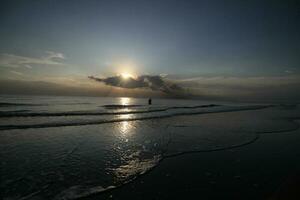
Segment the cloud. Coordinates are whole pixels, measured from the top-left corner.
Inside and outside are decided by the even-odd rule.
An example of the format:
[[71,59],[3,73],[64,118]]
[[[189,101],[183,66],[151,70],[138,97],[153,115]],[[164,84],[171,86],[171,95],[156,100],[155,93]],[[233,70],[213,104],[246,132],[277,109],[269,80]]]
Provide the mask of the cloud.
[[23,73],[17,71],[11,70],[10,72],[13,74],[21,76],[23,76]]
[[297,75],[289,75],[291,76],[255,77],[220,77],[222,76],[215,77],[197,77],[185,79],[177,80],[176,79],[176,83],[190,92],[202,97],[205,98],[215,99],[232,100],[239,101],[237,100],[262,101],[273,101],[280,100],[299,101],[300,96],[297,92],[300,86],[300,77]]
[[57,58],[61,59],[65,59],[65,56],[61,53],[54,52],[50,51],[46,51],[47,55],[48,54],[45,58],[47,60],[49,60]]
[[161,74],[159,75],[164,78],[168,76],[168,74],[163,73]]
[[32,66],[31,66],[27,64],[26,64],[23,66],[29,69],[32,69]]
[[103,78],[99,78],[92,76],[87,77],[89,78],[96,81],[101,82],[107,85],[117,87],[129,89],[142,88],[146,88],[150,89],[154,91],[160,91],[168,94],[172,94],[181,95],[179,94],[183,92],[183,89],[179,86],[175,84],[170,81],[165,80],[163,77],[155,75],[156,76],[147,75],[143,75],[135,78],[130,77],[126,79],[125,79],[121,76],[115,76]]
[[57,53],[49,51],[47,51],[45,56],[38,58],[28,57],[15,55],[13,54],[0,54],[0,67],[9,67],[14,68],[25,67],[31,69],[32,67],[32,65],[65,65],[61,61],[66,58],[64,56],[62,53]]
[[262,87],[273,86],[273,87],[286,85],[291,84],[299,84],[300,82],[299,76],[295,75],[292,75],[288,76],[273,76],[267,77],[269,76],[263,77],[265,76],[255,77],[224,77],[220,76],[212,77],[197,77],[186,79],[181,79],[177,80],[177,84],[183,85],[186,87],[198,87],[200,86],[205,87],[209,87],[211,86],[224,88],[222,87],[227,87],[244,88],[242,89],[249,88],[258,88]]

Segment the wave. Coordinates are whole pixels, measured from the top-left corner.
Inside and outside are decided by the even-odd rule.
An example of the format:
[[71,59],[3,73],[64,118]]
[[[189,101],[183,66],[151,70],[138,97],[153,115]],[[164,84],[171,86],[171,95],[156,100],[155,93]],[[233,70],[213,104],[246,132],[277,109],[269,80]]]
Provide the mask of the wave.
[[[111,112],[107,112],[87,111],[79,111],[59,112],[39,112],[21,113],[14,111],[0,112],[0,118],[19,117],[49,117],[70,116],[88,116],[107,115],[111,115],[132,114],[148,113],[155,112],[160,112],[177,109],[188,109],[203,108],[220,106],[221,105],[210,104],[208,105],[188,106],[178,106],[163,108],[144,110],[135,110],[129,111]],[[122,108],[120,107],[124,105],[105,105],[109,107],[111,107],[112,106],[116,108]]]
[[[121,166],[117,169],[116,170],[121,173],[125,171],[126,175],[129,176],[124,179],[124,182],[118,183],[118,184],[105,187],[101,186],[92,186],[90,187],[78,185],[77,186],[73,186],[63,191],[57,195],[54,199],[55,200],[62,199],[66,199],[71,200],[80,199],[94,195],[95,195],[113,190],[118,188],[133,181],[140,176],[145,174],[152,170],[154,168],[162,161],[162,157],[160,155],[156,155],[152,159],[148,159],[141,161],[136,162],[134,161],[133,160],[134,164],[131,163],[127,165]],[[127,175],[128,171],[130,171],[129,174],[128,173]]]
[[90,196],[96,194],[100,193],[116,188],[115,186],[110,186],[106,187],[98,186],[89,187],[78,185],[77,186],[73,186],[62,192],[55,197],[54,200],[58,200],[63,199],[65,200],[78,199]]
[[108,109],[117,109],[130,108],[141,107],[146,105],[124,105],[116,104],[112,104],[110,105],[106,105],[100,106],[105,108]]
[[0,102],[0,107],[8,107],[23,106],[40,106],[45,104],[32,104],[18,103],[12,103],[4,102]]
[[98,186],[93,186],[89,187],[85,186],[73,186],[63,191],[53,199],[67,199],[71,200],[80,199],[97,195],[112,191],[119,188],[131,183],[142,176],[150,172],[162,162],[167,159],[184,155],[188,154],[203,153],[218,151],[228,150],[237,148],[245,146],[255,142],[259,139],[259,134],[254,134],[252,138],[246,140],[240,143],[227,146],[227,145],[219,147],[215,147],[210,149],[192,150],[181,151],[174,153],[168,154],[167,151],[168,147],[171,142],[171,139],[168,143],[166,148],[164,152],[159,155],[155,155],[152,159],[147,159],[136,162],[135,160],[130,161],[128,165],[123,165],[117,168],[116,171],[123,173],[123,170],[125,175],[124,179],[120,182],[111,186],[106,187]]
[[24,106],[45,106],[66,105],[89,105],[93,103],[84,102],[80,102],[76,103],[78,102],[70,103],[60,103],[50,104],[48,103],[44,104],[40,104],[24,103],[16,103],[4,102],[0,102],[0,107],[7,107]]
[[12,114],[15,113],[28,112],[32,110],[27,110],[23,109],[21,110],[7,111],[0,111],[0,117],[2,115],[6,115],[8,113]]
[[156,155],[151,159],[147,159],[139,161],[132,160],[128,165],[122,165],[115,170],[119,173],[124,173],[125,176],[122,181],[113,185],[105,187],[101,186],[82,186],[80,185],[72,186],[56,195],[53,199],[64,199],[73,200],[80,199],[97,195],[112,191],[133,182],[138,178],[150,172],[162,162],[166,159],[181,156],[187,154],[201,153],[217,151],[228,150],[248,145],[255,142],[260,137],[256,134],[253,138],[248,141],[242,143],[229,146],[221,147],[217,147],[212,149],[202,150],[194,150],[182,151],[172,154],[164,154],[164,152],[160,155]]
[[[196,106],[194,107],[189,107],[188,106],[189,110],[182,110],[181,112],[169,113],[160,113],[160,115],[144,116],[137,116],[130,118],[115,118],[106,120],[106,119],[99,120],[99,119],[95,120],[85,121],[58,122],[44,123],[37,124],[15,125],[2,125],[0,126],[0,130],[24,129],[35,128],[45,128],[58,127],[73,126],[94,125],[108,123],[112,123],[126,121],[144,120],[155,119],[165,118],[183,115],[187,115],[206,114],[212,113],[233,112],[249,110],[254,110],[267,108],[272,106],[270,105],[257,105],[255,106],[238,106],[226,107],[225,106],[223,110],[193,110],[190,108],[197,108]],[[186,107],[171,107],[169,108],[163,109],[163,111],[173,109],[184,108],[188,108]],[[144,111],[138,111],[136,112],[127,112],[121,114],[124,114],[143,113]],[[110,113],[116,115],[121,113]],[[198,108],[203,108],[203,106],[198,106]],[[91,113],[86,114],[91,116]],[[153,112],[157,112],[157,110],[155,111],[151,111]],[[145,111],[146,112],[149,113],[149,111]],[[21,115],[24,113],[20,113]],[[51,113],[47,113],[50,114],[51,117]],[[81,114],[78,115],[82,115],[82,112]],[[96,114],[99,115],[99,113]],[[35,113],[38,114],[40,113]],[[53,115],[56,116],[58,115]]]
[[[258,130],[249,131],[249,137],[245,138],[241,141],[217,146],[215,145],[208,149],[206,147],[204,148],[198,143],[197,149],[190,148],[190,147],[176,152],[168,153],[169,148],[171,143],[175,142],[170,139],[164,147],[167,148],[163,151],[159,152],[159,155],[154,155],[152,159],[141,159],[136,161],[135,159],[131,160],[127,163],[116,168],[117,173],[122,174],[119,176],[126,176],[125,179],[120,182],[116,183],[111,183],[107,185],[100,183],[96,183],[93,185],[85,185],[81,183],[68,187],[61,191],[56,195],[54,195],[54,199],[83,199],[89,197],[102,198],[98,195],[110,195],[111,191],[119,188],[131,183],[145,174],[150,173],[157,166],[166,159],[180,156],[188,154],[192,154],[227,150],[242,147],[253,143],[258,140],[261,134],[266,133],[277,133],[276,129],[270,131],[266,132],[256,131]],[[227,110],[206,112],[207,113],[230,112],[250,110],[263,109],[271,106],[245,106],[239,107],[239,111],[236,106],[236,110],[230,109],[227,106]],[[30,194],[20,199],[30,199],[35,197],[40,198],[39,193],[44,192],[41,190]],[[298,120],[300,117],[292,117],[286,118],[280,120],[291,121]],[[174,138],[175,136],[173,131],[171,131],[170,137]],[[178,127],[189,127],[182,125],[178,125]],[[231,136],[226,133],[226,138]],[[193,139],[192,141],[195,143],[198,141]],[[125,175],[121,173],[125,171]],[[190,115],[188,114],[182,114],[183,115]],[[178,112],[177,115],[181,115]],[[128,169],[130,171],[128,174]],[[71,153],[74,151],[73,149]]]
[[[227,146],[217,147],[210,149],[195,150],[191,150],[181,151],[176,153],[168,154],[166,152],[162,152],[161,156],[157,156],[152,160],[154,160],[150,166],[142,171],[142,173],[138,173],[132,178],[122,183],[117,184],[113,186],[109,186],[105,188],[101,186],[94,186],[89,188],[87,187],[78,187],[77,191],[77,186],[71,187],[58,195],[61,199],[68,199],[72,200],[79,199],[96,195],[99,195],[117,189],[126,185],[146,174],[149,173],[162,162],[166,159],[168,159],[185,155],[190,154],[204,153],[211,152],[228,150],[242,147],[253,143],[257,141],[264,132],[256,131],[252,132],[254,134],[252,138],[243,142],[240,143]],[[299,119],[298,117],[294,118],[287,118],[282,120],[284,120],[293,121]],[[277,133],[276,129],[271,131],[267,133]],[[293,131],[294,129],[290,129],[292,130],[286,130],[286,132]],[[77,193],[80,195],[74,195],[74,193],[77,194]],[[97,188],[101,188],[99,190],[95,189]],[[298,127],[296,129],[299,129],[299,125]],[[81,189],[84,188],[83,190]]]

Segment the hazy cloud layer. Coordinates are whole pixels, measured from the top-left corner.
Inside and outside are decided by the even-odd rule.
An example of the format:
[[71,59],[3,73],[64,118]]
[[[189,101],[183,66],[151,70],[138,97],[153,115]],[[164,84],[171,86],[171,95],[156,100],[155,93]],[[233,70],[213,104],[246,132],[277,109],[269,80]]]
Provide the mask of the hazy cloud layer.
[[300,101],[300,95],[297,91],[299,90],[300,86],[300,78],[297,74],[292,76],[263,77],[198,77],[186,79],[177,80],[176,83],[190,92],[196,94],[200,97],[208,97],[212,99],[224,99],[240,101],[240,100],[247,101],[253,101],[251,100],[260,101],[274,101],[281,100]]
[[[248,101],[265,102],[300,102],[300,94],[298,91],[300,87],[300,75],[295,75],[272,77],[201,77],[179,79],[181,78],[171,79],[166,77],[145,75],[134,78],[129,78],[125,79],[121,76],[116,76],[100,78],[91,76],[89,78],[94,81],[89,81],[84,75],[76,77],[72,76],[57,76],[37,77],[33,78],[13,70],[8,71],[0,68],[0,75],[6,78],[6,81],[0,79],[0,94],[44,94],[67,95],[107,96],[111,96],[158,97],[173,97],[192,98],[204,100]],[[15,75],[14,77],[8,80],[10,74]]]
[[10,73],[20,76],[23,76],[23,73],[17,71],[11,70]]
[[130,89],[141,88],[148,88],[155,91],[160,91],[169,94],[177,94],[177,95],[182,92],[183,92],[183,89],[179,86],[175,84],[170,81],[165,80],[163,77],[159,76],[142,75],[135,78],[129,77],[126,79],[121,76],[115,76],[103,78],[98,78],[93,76],[89,76],[89,78],[96,81],[101,82],[107,85],[117,87]]
[[28,57],[15,55],[13,54],[0,54],[0,67],[7,67],[16,68],[21,67],[32,68],[32,65],[64,65],[61,61],[65,58],[63,54],[50,51],[47,51],[45,56],[38,58]]

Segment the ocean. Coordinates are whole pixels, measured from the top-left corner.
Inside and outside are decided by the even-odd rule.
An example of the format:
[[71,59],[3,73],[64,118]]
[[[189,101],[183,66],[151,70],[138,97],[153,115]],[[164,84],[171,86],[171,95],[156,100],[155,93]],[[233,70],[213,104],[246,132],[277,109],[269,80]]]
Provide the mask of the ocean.
[[258,104],[176,99],[152,99],[152,105],[148,105],[148,99],[125,97],[120,98],[100,97],[27,96],[1,95],[0,100],[0,140],[1,162],[1,189],[4,199],[71,199],[88,198],[94,196],[100,198],[103,193],[116,191],[123,186],[135,182],[145,174],[151,175],[152,170],[168,159],[196,153],[205,153],[237,149],[255,143],[263,134],[272,133],[281,133],[298,130],[298,123],[300,110],[298,104]]

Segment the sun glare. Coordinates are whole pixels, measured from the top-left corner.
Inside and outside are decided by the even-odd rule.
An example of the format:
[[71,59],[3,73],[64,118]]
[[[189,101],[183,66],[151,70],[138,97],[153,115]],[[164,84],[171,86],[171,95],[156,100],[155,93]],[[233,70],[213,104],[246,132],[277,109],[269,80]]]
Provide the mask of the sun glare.
[[126,97],[122,97],[118,100],[120,100],[120,104],[123,105],[129,105],[130,103],[130,98]]
[[122,73],[121,75],[123,79],[127,79],[132,77],[132,75],[128,73]]

